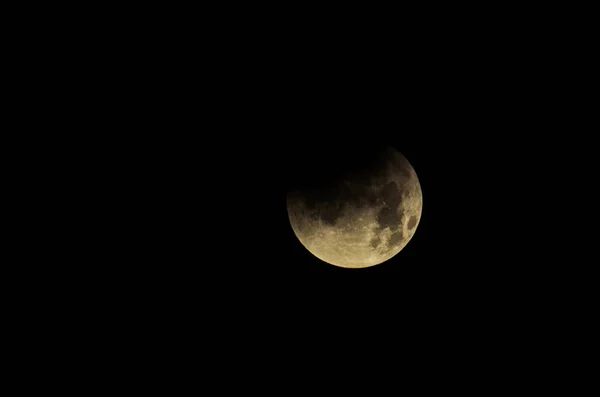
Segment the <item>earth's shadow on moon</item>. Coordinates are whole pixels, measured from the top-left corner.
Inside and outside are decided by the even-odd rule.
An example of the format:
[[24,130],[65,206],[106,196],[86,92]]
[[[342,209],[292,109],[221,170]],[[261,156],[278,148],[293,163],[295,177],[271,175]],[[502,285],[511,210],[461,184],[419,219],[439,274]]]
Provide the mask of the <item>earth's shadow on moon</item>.
[[374,172],[380,172],[383,168],[381,163],[386,161],[382,155],[388,145],[378,144],[369,144],[309,145],[305,144],[296,146],[290,151],[288,160],[289,168],[287,184],[287,193],[297,190],[303,190],[320,194],[334,194],[332,187],[339,181],[350,175],[358,183],[362,178],[366,182],[372,177]]

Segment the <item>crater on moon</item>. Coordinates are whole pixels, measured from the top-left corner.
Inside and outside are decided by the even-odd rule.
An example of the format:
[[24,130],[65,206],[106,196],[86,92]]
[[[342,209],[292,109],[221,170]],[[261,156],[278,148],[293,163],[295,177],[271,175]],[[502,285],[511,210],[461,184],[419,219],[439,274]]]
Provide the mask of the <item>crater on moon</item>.
[[381,241],[382,240],[378,237],[374,237],[376,238],[371,239],[370,244],[373,248],[375,248],[380,245]]
[[343,204],[339,202],[334,203],[336,204],[326,206],[326,207],[322,212],[321,210],[320,216],[322,221],[329,225],[335,225],[336,221],[342,216],[343,212]]
[[389,241],[389,245],[394,246],[395,246],[400,243],[403,239],[403,235],[401,230],[399,230],[392,234]]
[[397,182],[389,182],[382,188],[381,194],[385,202],[388,206],[394,210],[397,209],[401,201],[401,197],[400,192],[396,183]]
[[411,230],[416,226],[417,222],[417,217],[413,215],[410,219],[407,226],[409,230]]
[[388,207],[383,207],[380,211],[377,220],[380,229],[385,229],[387,226],[391,229],[397,229],[401,222],[401,216],[397,212],[392,209]]

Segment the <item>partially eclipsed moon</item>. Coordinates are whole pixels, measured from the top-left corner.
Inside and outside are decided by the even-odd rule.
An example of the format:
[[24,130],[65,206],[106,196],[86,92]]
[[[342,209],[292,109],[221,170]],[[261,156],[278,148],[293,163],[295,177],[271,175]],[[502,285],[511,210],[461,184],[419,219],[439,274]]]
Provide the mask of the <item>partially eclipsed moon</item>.
[[422,192],[418,178],[412,166],[403,155],[391,147],[387,147],[376,157],[376,161],[368,161],[360,169],[354,168],[350,171],[338,174],[325,185],[314,188],[305,186],[292,190],[287,196],[287,208],[290,222],[295,234],[302,244],[316,257],[332,265],[348,268],[362,268],[377,265],[390,259],[403,249],[413,236],[420,221],[422,209]]

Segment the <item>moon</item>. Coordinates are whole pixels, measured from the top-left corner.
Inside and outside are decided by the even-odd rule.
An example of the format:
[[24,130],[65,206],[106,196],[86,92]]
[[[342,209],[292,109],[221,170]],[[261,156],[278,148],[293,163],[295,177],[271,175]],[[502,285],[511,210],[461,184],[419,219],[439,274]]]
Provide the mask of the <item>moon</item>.
[[[326,166],[318,167],[319,178],[307,178],[306,182],[292,188],[287,195],[287,211],[293,231],[303,246],[317,258],[332,265],[345,268],[365,268],[380,264],[392,258],[406,246],[414,235],[420,222],[423,204],[421,185],[414,169],[407,159],[397,150],[388,145],[373,152],[367,153],[353,152],[347,156],[337,157]],[[361,159],[344,162],[352,157]]]

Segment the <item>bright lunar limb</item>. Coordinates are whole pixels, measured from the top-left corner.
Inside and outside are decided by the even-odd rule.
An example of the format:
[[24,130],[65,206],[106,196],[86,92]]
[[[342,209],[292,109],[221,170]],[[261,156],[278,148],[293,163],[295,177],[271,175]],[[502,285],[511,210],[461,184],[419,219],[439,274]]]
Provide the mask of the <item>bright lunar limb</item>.
[[421,187],[415,171],[406,158],[399,151],[387,146],[377,157],[377,161],[366,164],[360,171],[355,169],[330,181],[327,187],[315,189],[306,188],[292,189],[287,197],[287,208],[290,222],[295,234],[302,244],[316,257],[332,265],[348,268],[362,268],[376,265],[388,260],[400,252],[412,238],[420,221],[423,203]]

